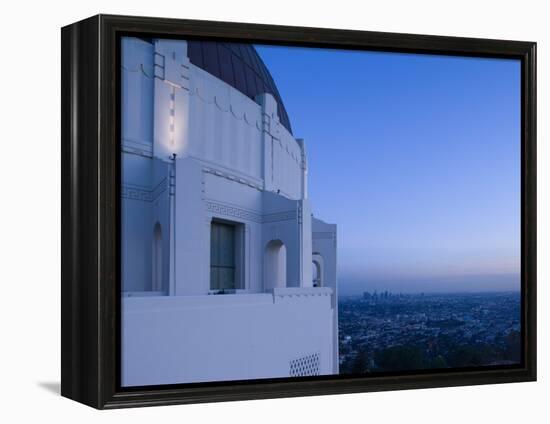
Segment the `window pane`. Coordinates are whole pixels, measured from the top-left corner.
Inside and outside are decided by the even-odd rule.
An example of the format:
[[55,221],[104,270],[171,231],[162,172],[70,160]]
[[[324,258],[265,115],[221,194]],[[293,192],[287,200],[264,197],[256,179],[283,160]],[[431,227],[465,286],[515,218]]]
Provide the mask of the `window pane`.
[[219,282],[218,269],[215,267],[211,267],[210,272],[210,289],[213,290],[217,290],[219,289],[219,285],[218,280]]
[[211,251],[210,257],[211,261],[210,278],[210,286],[211,290],[230,289],[235,289],[235,227],[230,225],[213,222],[211,225]]
[[217,245],[218,247],[219,241],[219,232],[218,227],[216,224],[212,223],[211,228],[211,250],[210,248],[211,257],[210,255],[211,266],[215,266],[219,263],[218,252]]
[[226,225],[222,225],[218,228],[220,229],[219,238],[219,262],[217,265],[229,267],[235,267],[235,248],[234,231],[234,227]]
[[219,288],[222,289],[234,289],[235,287],[234,276],[235,272],[233,268],[220,268],[218,269],[219,275]]

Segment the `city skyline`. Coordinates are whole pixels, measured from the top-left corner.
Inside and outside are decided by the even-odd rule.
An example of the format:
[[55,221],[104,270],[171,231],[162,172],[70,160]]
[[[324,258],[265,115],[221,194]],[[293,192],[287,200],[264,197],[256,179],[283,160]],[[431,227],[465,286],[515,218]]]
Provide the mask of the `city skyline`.
[[341,294],[355,294],[384,287],[403,292],[440,291],[518,291],[520,287],[520,63],[512,60],[267,46],[255,46],[271,72],[291,118],[294,135],[305,139],[309,160],[310,198],[316,212],[338,225],[339,278]]
[[[366,292],[375,292],[382,293],[386,291],[395,294],[418,294],[422,293],[439,294],[449,294],[517,292],[521,291],[519,274],[487,274],[483,275],[463,275],[452,277],[413,278],[403,279],[393,278],[389,276],[385,280],[372,278],[364,279],[353,279],[353,277],[346,277],[345,281],[340,280],[340,285],[339,296],[359,296]],[[484,288],[480,288],[480,281]]]

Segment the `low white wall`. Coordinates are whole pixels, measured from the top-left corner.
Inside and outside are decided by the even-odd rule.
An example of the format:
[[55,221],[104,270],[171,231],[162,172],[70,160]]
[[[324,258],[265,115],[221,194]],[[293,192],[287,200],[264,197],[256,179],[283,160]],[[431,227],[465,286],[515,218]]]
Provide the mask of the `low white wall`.
[[333,374],[333,310],[331,306],[332,289],[327,288],[277,289],[272,293],[192,296],[148,297],[126,297],[122,299],[122,386],[164,384],[283,377],[290,377],[290,361],[314,354],[319,354],[319,374]]

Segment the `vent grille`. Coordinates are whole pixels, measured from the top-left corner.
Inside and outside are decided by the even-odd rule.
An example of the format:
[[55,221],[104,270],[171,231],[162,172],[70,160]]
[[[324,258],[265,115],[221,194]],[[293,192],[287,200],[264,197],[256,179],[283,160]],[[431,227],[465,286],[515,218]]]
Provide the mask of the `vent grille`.
[[297,359],[291,360],[289,364],[290,366],[290,377],[314,376],[319,375],[320,359],[320,355],[317,353],[309,355]]

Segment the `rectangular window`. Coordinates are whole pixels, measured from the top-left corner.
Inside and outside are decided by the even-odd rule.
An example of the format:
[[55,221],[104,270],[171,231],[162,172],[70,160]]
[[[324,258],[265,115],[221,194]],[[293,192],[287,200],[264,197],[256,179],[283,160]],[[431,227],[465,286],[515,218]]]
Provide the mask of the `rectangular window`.
[[210,279],[210,290],[236,289],[236,228],[232,225],[213,221],[211,225]]

